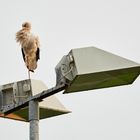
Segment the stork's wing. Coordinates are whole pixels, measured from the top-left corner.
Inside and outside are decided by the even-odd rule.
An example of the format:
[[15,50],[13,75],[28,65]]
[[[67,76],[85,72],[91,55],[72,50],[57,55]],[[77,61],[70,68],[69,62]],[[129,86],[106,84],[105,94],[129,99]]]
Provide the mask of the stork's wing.
[[21,48],[22,52],[23,59],[25,62],[25,56],[23,48]]
[[36,54],[36,60],[37,62],[39,58],[40,60],[40,51],[39,47],[40,45],[38,35],[35,40],[36,42],[37,49]]
[[37,62],[39,58],[40,60],[40,50],[41,49],[37,48],[36,56],[36,60]]

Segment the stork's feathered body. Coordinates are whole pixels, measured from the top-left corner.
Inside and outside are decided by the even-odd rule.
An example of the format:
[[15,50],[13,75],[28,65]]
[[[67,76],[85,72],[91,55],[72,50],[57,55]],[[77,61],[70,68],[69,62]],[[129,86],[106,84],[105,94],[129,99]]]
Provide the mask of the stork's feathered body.
[[22,25],[22,29],[16,33],[16,41],[20,43],[22,51],[23,58],[25,62],[26,66],[29,70],[30,71],[34,72],[34,71],[37,67],[37,62],[39,58],[40,60],[40,51],[39,46],[40,46],[38,37],[32,34],[31,31],[31,24],[27,22],[23,24]]

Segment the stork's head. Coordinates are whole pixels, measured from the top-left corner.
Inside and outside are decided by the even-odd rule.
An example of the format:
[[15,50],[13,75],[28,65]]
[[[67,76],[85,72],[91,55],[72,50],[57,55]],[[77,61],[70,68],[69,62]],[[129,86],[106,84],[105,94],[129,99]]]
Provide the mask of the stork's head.
[[22,24],[22,27],[25,28],[31,29],[31,24],[28,22],[26,22]]

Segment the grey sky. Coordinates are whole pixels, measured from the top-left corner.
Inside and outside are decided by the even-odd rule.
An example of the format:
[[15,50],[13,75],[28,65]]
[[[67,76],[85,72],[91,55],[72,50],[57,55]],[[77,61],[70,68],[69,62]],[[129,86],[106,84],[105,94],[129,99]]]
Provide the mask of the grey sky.
[[[30,76],[34,79],[42,80],[49,88],[55,85],[55,73],[54,68],[60,60],[62,56],[68,53],[73,48],[94,46],[140,63],[140,40],[139,42],[140,34],[140,4],[139,0],[82,0],[58,0],[23,0],[25,1],[14,0],[10,1],[6,0],[1,0],[0,9],[0,15],[1,19],[0,26],[0,39],[1,43],[0,52],[0,62],[1,66],[0,79],[0,85],[28,78],[27,77],[27,71],[23,62],[19,46],[15,40],[15,34],[21,27],[22,22],[27,21],[31,21],[33,28],[33,32],[39,36],[41,44],[41,59],[38,64],[38,69]],[[55,96],[73,113],[40,121],[40,140],[72,140],[79,140],[125,140],[140,140],[140,92],[139,94],[140,76],[134,83],[133,85],[113,88],[82,92],[69,95],[65,95],[59,94]],[[21,122],[0,118],[0,139],[6,140],[10,139],[19,140],[24,140],[29,138],[29,131],[28,124]]]

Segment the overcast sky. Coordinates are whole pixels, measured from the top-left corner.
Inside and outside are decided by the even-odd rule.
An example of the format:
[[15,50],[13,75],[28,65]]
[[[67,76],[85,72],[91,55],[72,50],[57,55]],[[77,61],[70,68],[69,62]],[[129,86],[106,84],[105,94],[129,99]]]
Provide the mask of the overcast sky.
[[[34,74],[30,75],[34,79],[42,80],[49,88],[55,85],[55,67],[62,57],[62,56],[67,54],[72,48],[76,48],[94,46],[134,61],[140,63],[140,0],[59,0],[26,0],[22,1],[16,0],[8,1],[10,0],[1,0],[0,3],[0,53],[0,85],[28,78],[27,75],[27,71],[21,55],[20,47],[15,40],[15,33],[20,29],[23,22],[28,21],[32,23],[33,32],[39,36],[41,44],[41,58],[38,64],[38,67]],[[140,140],[140,77],[132,84],[134,85],[89,91],[67,95],[60,94],[56,95],[66,108],[72,111],[72,113],[40,121],[40,140]],[[0,139],[5,140],[25,140],[29,139],[29,127],[28,123],[16,121],[0,118]]]

